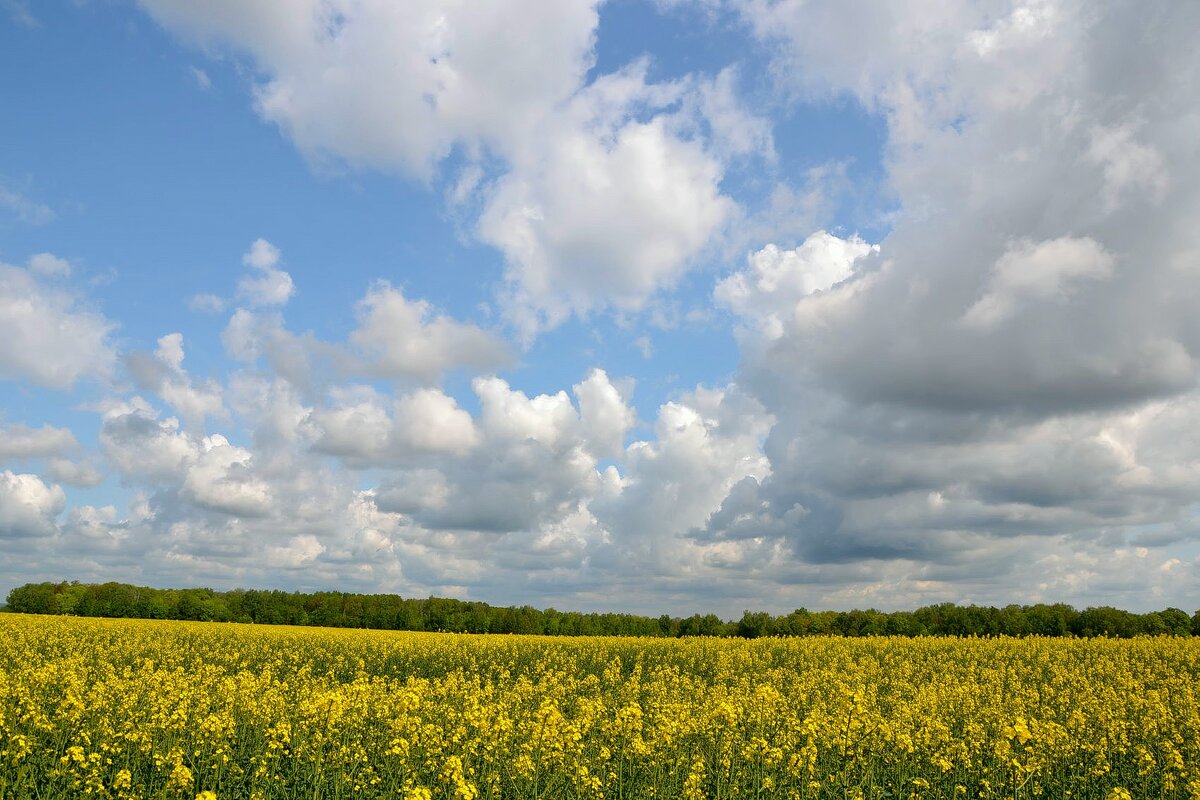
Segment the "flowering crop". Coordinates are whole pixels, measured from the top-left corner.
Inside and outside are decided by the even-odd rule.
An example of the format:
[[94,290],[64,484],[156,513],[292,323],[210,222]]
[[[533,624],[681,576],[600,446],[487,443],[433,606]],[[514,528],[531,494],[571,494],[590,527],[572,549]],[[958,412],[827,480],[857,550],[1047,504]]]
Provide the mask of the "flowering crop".
[[888,798],[895,797],[1200,798],[1200,639],[835,639],[764,640],[559,638],[377,632],[127,620],[93,620],[0,615],[0,799],[88,796],[107,798],[410,798]]

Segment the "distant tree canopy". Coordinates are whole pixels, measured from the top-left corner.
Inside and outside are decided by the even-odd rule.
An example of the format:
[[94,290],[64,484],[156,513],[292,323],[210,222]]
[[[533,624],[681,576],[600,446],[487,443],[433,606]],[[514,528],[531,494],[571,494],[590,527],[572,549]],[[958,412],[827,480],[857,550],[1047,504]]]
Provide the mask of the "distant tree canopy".
[[208,588],[160,589],[117,583],[29,583],[13,589],[7,597],[7,610],[20,613],[300,625],[395,630],[562,635],[671,636],[733,636],[742,637],[831,635],[850,636],[894,635],[909,636],[1105,636],[1126,638],[1142,635],[1200,636],[1200,610],[1191,616],[1179,608],[1139,614],[1110,607],[1092,607],[1079,611],[1066,604],[1009,605],[1002,608],[940,604],[909,611],[885,612],[876,610],[810,611],[802,608],[785,615],[747,611],[739,621],[725,621],[712,614],[685,617],[649,617],[630,614],[567,612],[529,607],[498,607],[483,603],[443,598],[407,599],[396,595],[237,589],[221,593]]

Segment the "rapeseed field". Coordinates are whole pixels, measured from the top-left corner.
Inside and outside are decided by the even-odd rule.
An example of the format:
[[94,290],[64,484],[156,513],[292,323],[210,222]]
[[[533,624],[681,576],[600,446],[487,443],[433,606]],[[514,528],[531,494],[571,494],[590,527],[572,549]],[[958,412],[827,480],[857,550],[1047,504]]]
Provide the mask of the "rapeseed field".
[[762,639],[758,640],[569,638],[400,633],[129,620],[93,620],[0,614],[0,798],[398,798],[402,800],[514,798],[1200,798],[1200,639]]

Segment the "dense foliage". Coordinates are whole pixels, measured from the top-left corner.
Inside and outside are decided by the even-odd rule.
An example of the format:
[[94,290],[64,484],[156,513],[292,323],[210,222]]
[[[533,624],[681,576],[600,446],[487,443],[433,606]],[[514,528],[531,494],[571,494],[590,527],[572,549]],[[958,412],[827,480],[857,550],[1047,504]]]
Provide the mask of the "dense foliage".
[[0,615],[0,798],[90,797],[114,800],[270,800],[274,798],[442,799],[609,798],[1071,798],[1075,800],[1200,797],[1200,639],[967,639],[835,638],[735,640],[468,636],[149,621],[56,618]]
[[393,630],[562,635],[688,636],[738,636],[743,637],[833,635],[1077,636],[1200,635],[1200,610],[1192,616],[1177,608],[1140,614],[1109,607],[1095,607],[1079,611],[1066,604],[990,607],[941,604],[910,611],[887,613],[871,609],[840,612],[798,610],[783,616],[747,611],[739,621],[724,621],[712,614],[678,618],[665,615],[655,618],[628,614],[564,612],[523,607],[503,607],[444,598],[407,599],[391,594],[311,593],[247,590],[219,592],[208,589],[157,589],[118,583],[91,584],[61,582],[24,584],[8,593],[8,609],[24,613],[103,617],[245,622]]

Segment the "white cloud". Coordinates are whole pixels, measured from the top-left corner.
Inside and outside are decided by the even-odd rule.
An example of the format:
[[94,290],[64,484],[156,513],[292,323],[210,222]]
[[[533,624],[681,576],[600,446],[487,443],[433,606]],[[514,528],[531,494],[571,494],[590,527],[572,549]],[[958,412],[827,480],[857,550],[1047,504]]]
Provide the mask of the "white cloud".
[[32,200],[22,193],[0,183],[0,208],[7,210],[14,215],[19,222],[30,225],[46,225],[58,216],[50,207]]
[[600,457],[614,457],[622,453],[627,435],[636,422],[636,415],[618,389],[610,380],[606,372],[599,369],[593,369],[585,380],[573,386],[573,391],[578,401],[581,427],[581,438],[586,442],[593,455]]
[[188,302],[189,308],[196,311],[215,314],[223,312],[228,304],[227,300],[217,295],[209,293],[198,293],[189,298]]
[[227,413],[223,402],[221,387],[212,378],[202,382],[195,379],[183,368],[184,352],[182,334],[177,332],[164,335],[157,340],[157,348],[152,356],[138,352],[127,354],[125,364],[141,389],[153,392],[163,399],[184,421],[188,430],[203,432],[207,418],[227,418]]
[[417,468],[398,472],[372,496],[374,504],[383,512],[413,515],[428,511],[440,511],[447,506],[449,495],[449,487],[444,474],[438,470]]
[[295,289],[291,276],[286,272],[277,268],[281,258],[280,250],[265,239],[257,239],[242,257],[243,264],[253,270],[252,274],[241,279],[238,284],[238,297],[253,307],[285,305]]
[[398,8],[384,0],[326,3],[308,0],[295,7],[269,4],[198,6],[173,0],[143,0],[142,4],[162,25],[205,46],[224,46],[253,60],[261,78],[254,88],[258,112],[283,130],[308,157],[321,164],[393,169],[432,183],[452,151],[465,158],[446,193],[456,206],[480,212],[475,232],[506,255],[506,313],[527,340],[570,315],[610,307],[637,309],[691,268],[734,215],[736,205],[720,188],[727,158],[772,153],[769,124],[738,102],[736,70],[725,70],[712,79],[689,77],[672,84],[648,85],[645,61],[589,81],[598,17],[596,0],[512,0],[482,9],[472,4],[423,0]]
[[183,474],[196,449],[194,442],[180,430],[179,421],[173,417],[160,420],[157,413],[143,399],[134,397],[130,402],[116,405],[105,412],[99,437],[102,450],[107,458],[127,477],[146,479],[153,483],[174,479]]
[[422,389],[397,397],[390,410],[384,397],[367,387],[335,390],[331,407],[313,410],[310,418],[317,432],[316,448],[321,452],[337,455],[353,466],[393,465],[436,454],[464,454],[476,445],[479,437],[470,414],[460,408],[453,398],[436,389]]
[[51,458],[47,465],[46,474],[55,481],[77,487],[88,488],[100,485],[107,477],[98,469],[87,461],[80,462],[62,458]]
[[254,362],[262,353],[262,340],[271,337],[274,332],[281,329],[281,320],[277,317],[261,317],[246,309],[237,309],[231,317],[222,333],[222,342],[227,353],[237,361]]
[[272,499],[269,485],[253,473],[253,454],[246,449],[232,445],[222,435],[214,434],[203,439],[189,467],[181,488],[185,497],[198,506],[236,516],[261,516],[267,514],[271,507]]
[[38,385],[65,390],[83,377],[107,377],[116,358],[108,339],[115,325],[98,312],[88,309],[80,298],[65,288],[45,284],[36,273],[13,266],[0,264],[0,378],[27,379]]
[[178,372],[182,370],[182,362],[184,358],[183,343],[183,335],[177,332],[165,335],[157,340],[157,348],[154,355],[173,371]]
[[725,154],[736,156],[758,155],[772,162],[776,159],[771,123],[769,119],[755,114],[745,106],[737,90],[738,70],[734,67],[726,67],[713,80],[702,82],[699,87],[700,113],[711,129],[714,147]]
[[76,450],[79,446],[74,434],[68,429],[45,425],[35,429],[21,423],[0,427],[0,461],[57,456]]
[[761,405],[732,386],[719,389],[699,389],[661,407],[655,425],[655,440],[631,442],[622,459],[624,473],[619,491],[597,499],[590,508],[610,533],[619,551],[656,555],[654,569],[675,575],[705,555],[681,537],[704,524],[710,515],[716,512],[733,487],[747,478],[761,481],[771,473],[770,463],[760,448],[773,420]]
[[100,444],[105,455],[127,481],[149,486],[177,490],[182,498],[197,508],[240,517],[257,517],[265,515],[271,510],[273,500],[271,486],[257,473],[253,454],[250,450],[231,444],[221,433],[208,436],[190,435],[182,431],[176,418],[158,419],[156,413],[139,397],[130,403],[119,405],[106,412],[100,434]]
[[66,499],[64,491],[57,485],[46,486],[36,475],[15,473],[6,470],[0,473],[0,538],[27,538],[53,535],[56,530],[56,517],[65,509]]
[[313,410],[311,419],[318,432],[316,447],[319,451],[342,457],[353,465],[368,464],[391,459],[392,421],[381,397],[367,386],[357,390],[335,390],[331,408]]
[[746,269],[735,273],[717,283],[713,293],[714,299],[742,317],[754,320],[759,329],[770,338],[779,338],[791,326],[798,302],[810,295],[827,290],[852,275],[857,261],[879,250],[878,246],[871,246],[857,236],[844,240],[822,230],[812,234],[796,249],[784,250],[771,243],[748,256]]
[[633,117],[632,109],[646,105],[658,109],[679,99],[683,87],[647,86],[642,66],[601,79],[574,97],[555,128],[514,156],[514,169],[498,182],[479,221],[480,237],[504,251],[509,263],[507,277],[512,287],[509,314],[527,337],[541,327],[553,327],[573,312],[585,312],[611,303],[623,309],[639,310],[657,290],[674,283],[734,212],[734,204],[719,191],[724,166],[699,140],[684,138],[679,128],[685,121],[665,112],[644,121]]
[[1023,301],[1067,300],[1080,281],[1108,279],[1112,274],[1116,258],[1091,238],[1062,237],[1058,239],[1036,243],[1027,239],[1012,242],[993,266],[983,296],[968,309],[961,320],[970,327],[989,328],[1016,314]]
[[71,273],[71,265],[67,260],[56,256],[50,253],[43,252],[31,256],[28,261],[28,266],[31,272],[44,277],[69,277]]
[[1165,161],[1161,152],[1155,148],[1138,142],[1134,139],[1135,127],[1131,122],[1110,127],[1098,126],[1091,133],[1091,143],[1086,154],[1086,159],[1102,167],[1105,181],[1104,192],[1106,210],[1112,211],[1118,208],[1125,197],[1133,193],[1140,193],[1156,204],[1161,203],[1169,184]]
[[468,451],[477,443],[478,437],[470,414],[460,408],[454,399],[438,390],[426,388],[400,397],[396,403],[396,437],[405,447],[420,451],[435,453],[440,452],[462,453]]
[[[802,100],[848,95],[888,123],[883,169],[899,206],[876,255],[842,263],[813,287],[771,281],[772,270],[749,267],[722,283],[715,296],[746,321],[739,384],[777,418],[765,446],[773,473],[757,485],[741,482],[696,536],[737,546],[738,558],[721,551],[731,580],[747,571],[789,585],[828,583],[824,603],[910,605],[942,599],[983,602],[1050,599],[1140,607],[1197,601],[1196,595],[1156,576],[1160,563],[1196,564],[1191,486],[1200,454],[1187,444],[1182,420],[1197,401],[1195,353],[1200,345],[1191,310],[1200,294],[1191,222],[1200,205],[1195,163],[1185,142],[1200,136],[1200,119],[1190,112],[1198,92],[1195,49],[1181,30],[1197,22],[1191,8],[1148,17],[1136,3],[978,2],[871,4],[749,1],[738,5],[770,52],[780,91]],[[1153,567],[1136,565],[1130,541],[1152,542]]]
[[363,355],[363,370],[382,377],[431,380],[448,370],[463,367],[479,370],[494,369],[507,364],[511,359],[508,348],[497,336],[474,325],[457,321],[436,312],[426,300],[407,300],[402,291],[380,281],[368,291],[358,306],[359,326],[351,333],[350,341]]
[[292,537],[285,546],[271,548],[267,554],[268,564],[289,569],[300,569],[312,564],[318,557],[326,551],[326,547],[314,536],[309,534]]
[[577,420],[576,412],[564,390],[552,395],[543,394],[530,398],[520,391],[511,389],[507,382],[496,377],[474,379],[472,386],[481,403],[481,424],[490,441],[499,443],[532,441],[552,450],[568,441]]
[[226,43],[252,57],[264,79],[254,88],[258,112],[279,125],[304,153],[315,159],[333,159],[359,166],[388,167],[426,178],[456,142],[474,146],[491,143],[504,149],[532,133],[557,104],[570,96],[592,63],[591,47],[597,18],[594,1],[526,0],[481,8],[473,4],[419,0],[400,8],[385,0],[329,3],[307,0],[298,5],[225,3],[198,5],[177,0],[146,0],[141,4],[168,28],[205,43]]

